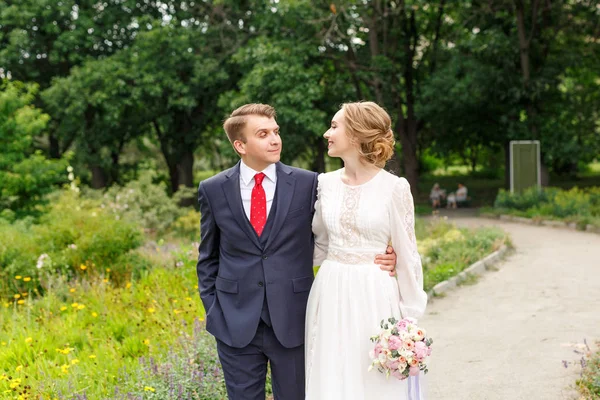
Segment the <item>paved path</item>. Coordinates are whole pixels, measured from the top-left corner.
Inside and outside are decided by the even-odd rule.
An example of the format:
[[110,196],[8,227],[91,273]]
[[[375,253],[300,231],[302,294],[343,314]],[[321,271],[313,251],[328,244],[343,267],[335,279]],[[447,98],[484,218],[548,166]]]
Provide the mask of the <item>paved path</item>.
[[580,342],[586,337],[589,343],[600,339],[600,235],[546,227],[538,227],[462,216],[454,219],[459,226],[497,225],[510,234],[517,250],[499,265],[498,271],[487,272],[473,285],[460,287],[430,302],[427,313],[421,322],[435,340],[430,372],[427,376],[427,400],[556,400],[577,398],[573,385],[581,369],[571,366],[566,370],[562,365],[561,360],[577,361],[578,355],[566,344]]

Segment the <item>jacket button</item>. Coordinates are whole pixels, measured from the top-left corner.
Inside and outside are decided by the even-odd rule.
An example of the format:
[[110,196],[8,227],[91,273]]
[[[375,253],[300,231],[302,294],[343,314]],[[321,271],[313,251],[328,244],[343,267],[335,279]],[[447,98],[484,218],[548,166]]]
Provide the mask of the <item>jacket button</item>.
[[258,284],[259,287],[263,287],[264,285],[264,284],[261,280]]
[[268,256],[267,255],[263,255],[262,258],[263,260],[267,260],[268,258]]

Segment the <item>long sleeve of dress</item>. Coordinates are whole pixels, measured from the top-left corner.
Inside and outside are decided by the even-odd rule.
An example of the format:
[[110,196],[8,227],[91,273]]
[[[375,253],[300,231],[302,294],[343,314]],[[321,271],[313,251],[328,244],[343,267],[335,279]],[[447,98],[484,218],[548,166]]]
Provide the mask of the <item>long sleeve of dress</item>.
[[419,318],[424,314],[427,302],[427,295],[423,289],[423,274],[421,260],[417,247],[414,224],[415,220],[413,199],[408,181],[404,178],[400,178],[393,188],[391,218],[391,227],[392,245],[397,255],[396,272],[401,302],[400,306],[403,317]]
[[314,236],[314,240],[315,244],[314,248],[313,263],[314,266],[320,266],[327,256],[328,252],[328,235],[326,227],[323,220],[322,211],[322,180],[323,174],[318,175],[317,199],[315,206],[315,211],[312,223],[312,229]]

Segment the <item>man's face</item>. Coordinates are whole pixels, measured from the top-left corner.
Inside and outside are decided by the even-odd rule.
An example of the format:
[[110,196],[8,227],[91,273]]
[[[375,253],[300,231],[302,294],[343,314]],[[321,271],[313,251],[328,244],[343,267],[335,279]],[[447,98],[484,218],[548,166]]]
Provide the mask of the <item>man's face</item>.
[[257,171],[262,171],[269,165],[280,161],[282,142],[279,133],[279,127],[274,118],[270,118],[258,115],[249,115],[246,124],[244,131],[245,143],[239,140],[234,142],[234,146],[246,164],[250,167]]

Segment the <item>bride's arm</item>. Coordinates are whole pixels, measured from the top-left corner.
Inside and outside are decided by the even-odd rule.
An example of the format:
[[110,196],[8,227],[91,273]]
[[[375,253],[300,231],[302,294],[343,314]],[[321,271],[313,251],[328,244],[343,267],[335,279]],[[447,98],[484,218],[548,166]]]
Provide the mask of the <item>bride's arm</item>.
[[314,236],[315,246],[314,244],[313,266],[320,266],[327,256],[328,250],[328,235],[327,230],[322,218],[322,200],[321,196],[322,174],[318,176],[317,199],[315,206],[315,211],[312,223],[312,229]]
[[408,181],[401,177],[394,186],[391,216],[392,245],[397,253],[396,272],[401,301],[400,307],[403,317],[420,318],[424,313],[427,302],[427,295],[423,289],[423,276],[421,260],[417,247],[414,225],[415,220],[413,199]]

